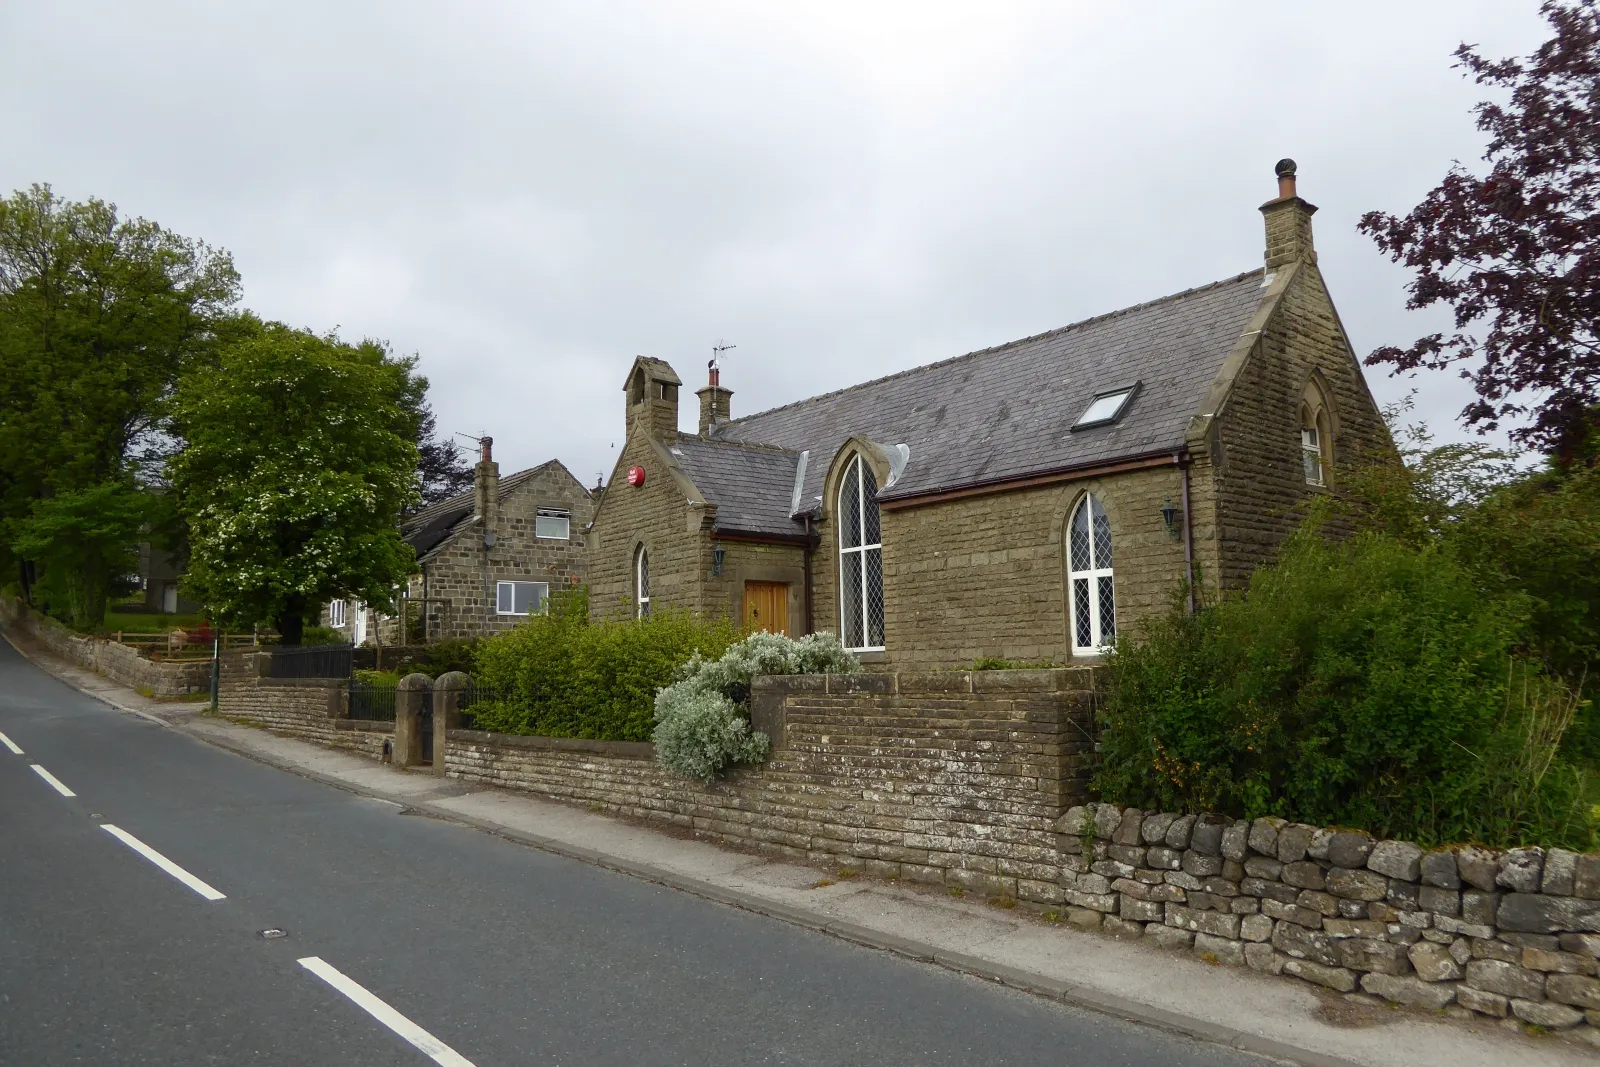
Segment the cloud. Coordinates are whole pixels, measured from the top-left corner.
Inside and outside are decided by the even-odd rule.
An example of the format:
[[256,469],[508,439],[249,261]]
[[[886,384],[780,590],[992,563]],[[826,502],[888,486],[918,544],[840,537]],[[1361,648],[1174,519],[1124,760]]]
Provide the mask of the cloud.
[[[1409,340],[1443,322],[1403,311],[1405,276],[1353,230],[1361,211],[1408,209],[1453,160],[1482,153],[1468,110],[1479,94],[1450,68],[1450,51],[1465,38],[1493,53],[1527,52],[1544,34],[1532,2],[1133,4],[1089,3],[541,3],[62,3],[0,12],[0,90],[13,105],[0,114],[0,185],[50,181],[66,196],[98,195],[235,253],[250,307],[291,323],[381,338],[421,355],[444,430],[492,432],[506,471],[558,455],[585,481],[606,470],[622,433],[621,378],[637,352],[671,359],[691,385],[717,337],[738,344],[725,365],[737,415],[1050,328],[1257,266],[1263,241],[1256,206],[1273,194],[1272,162],[1287,154],[1301,162],[1301,192],[1316,203],[1320,260],[1358,351]],[[1427,379],[1419,411],[1447,432],[1467,393],[1451,375]],[[1370,375],[1381,400],[1409,387]]]

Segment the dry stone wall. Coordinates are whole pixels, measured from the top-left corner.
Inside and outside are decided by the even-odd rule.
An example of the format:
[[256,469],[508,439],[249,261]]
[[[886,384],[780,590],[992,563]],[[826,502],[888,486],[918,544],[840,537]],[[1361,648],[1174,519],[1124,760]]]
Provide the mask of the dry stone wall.
[[1103,804],[1071,807],[1059,821],[1062,880],[1071,922],[1273,974],[1285,974],[1345,993],[1357,991],[1419,1008],[1518,1020],[1550,1029],[1587,1028],[1586,1038],[1599,1041],[1600,1009],[1600,855],[1528,848],[1499,852],[1473,847],[1427,851],[1409,841],[1377,840],[1361,832],[1318,828],[1277,819],[1236,820],[1221,816],[1153,813]]
[[[1077,925],[1232,964],[1426,1010],[1518,1021],[1600,1043],[1600,855],[1558,850],[1423,849],[1415,844],[1265,818],[1147,812],[1085,802],[1098,669],[761,678],[752,689],[752,719],[773,741],[772,759],[705,785],[676,778],[658,767],[649,744],[496,735],[457,728],[441,738],[446,775],[690,829],[709,839],[821,864],[1016,898],[1060,913]],[[223,711],[284,733],[379,756],[388,725],[339,722],[342,686],[326,682],[286,683],[257,678],[253,656],[225,659]]]
[[57,654],[78,665],[94,671],[114,681],[158,698],[169,698],[210,691],[210,660],[189,663],[155,662],[140,655],[136,649],[107,639],[76,634],[55,620],[41,614],[12,597],[0,597],[0,623],[30,634]]

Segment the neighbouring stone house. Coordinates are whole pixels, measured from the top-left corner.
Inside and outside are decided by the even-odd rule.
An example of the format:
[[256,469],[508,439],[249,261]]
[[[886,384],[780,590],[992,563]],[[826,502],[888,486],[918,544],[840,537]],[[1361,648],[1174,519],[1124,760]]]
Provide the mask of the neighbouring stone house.
[[355,643],[399,644],[478,636],[508,629],[530,616],[545,611],[550,596],[584,582],[584,530],[593,518],[594,498],[560,461],[554,460],[501,478],[492,454],[492,438],[483,438],[473,489],[430,506],[407,518],[401,532],[416,553],[419,571],[410,579],[400,616],[381,618],[357,601],[335,601],[323,609],[322,624],[342,631]]
[[715,366],[700,397],[699,432],[678,432],[679,376],[662,360],[638,357],[626,378],[627,438],[589,535],[590,610],[601,615],[675,608],[729,615],[750,625],[794,634],[830,629],[867,660],[941,667],[987,657],[1064,662],[1095,658],[1131,623],[1166,608],[1187,579],[1236,588],[1273,553],[1298,520],[1297,507],[1372,452],[1392,455],[1392,445],[1317,266],[1310,219],[1316,208],[1297,195],[1293,161],[1278,165],[1279,195],[1261,207],[1267,231],[1264,267],[1045,333],[735,420]]

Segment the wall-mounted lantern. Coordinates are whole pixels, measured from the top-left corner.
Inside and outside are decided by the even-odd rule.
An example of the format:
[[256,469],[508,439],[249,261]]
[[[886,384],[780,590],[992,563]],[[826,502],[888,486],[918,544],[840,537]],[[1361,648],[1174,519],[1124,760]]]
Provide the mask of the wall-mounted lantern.
[[1174,540],[1180,540],[1182,535],[1178,522],[1180,514],[1179,509],[1173,505],[1169,496],[1160,510],[1167,533]]
[[722,574],[725,555],[723,545],[719,542],[714,545],[713,552],[713,557],[712,576],[719,576]]

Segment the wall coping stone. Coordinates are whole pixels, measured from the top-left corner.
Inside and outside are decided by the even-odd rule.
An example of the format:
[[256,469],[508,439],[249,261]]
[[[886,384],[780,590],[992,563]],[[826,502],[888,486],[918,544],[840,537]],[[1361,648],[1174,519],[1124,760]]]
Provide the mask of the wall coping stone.
[[604,741],[590,739],[498,734],[478,730],[452,729],[447,731],[447,740],[486,745],[520,748],[584,752],[635,760],[654,760],[654,744],[647,742]]

